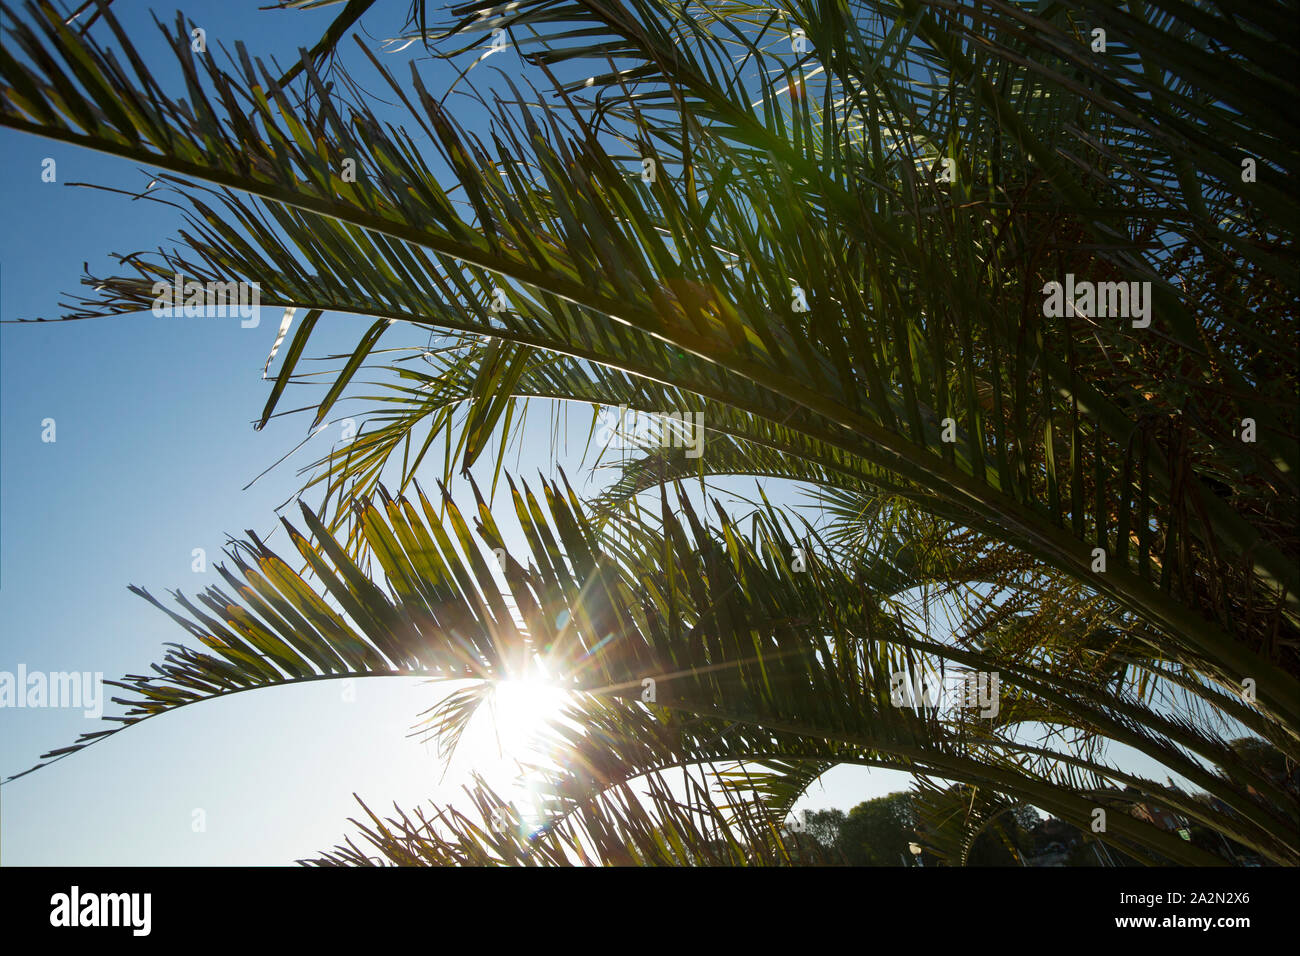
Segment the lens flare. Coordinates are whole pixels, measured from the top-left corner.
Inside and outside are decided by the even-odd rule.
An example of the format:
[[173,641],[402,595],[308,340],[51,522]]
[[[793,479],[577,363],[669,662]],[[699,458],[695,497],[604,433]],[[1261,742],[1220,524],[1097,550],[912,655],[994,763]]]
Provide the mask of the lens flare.
[[545,728],[560,717],[568,701],[567,691],[551,683],[537,678],[503,680],[495,684],[491,710],[496,739],[502,756],[522,756]]

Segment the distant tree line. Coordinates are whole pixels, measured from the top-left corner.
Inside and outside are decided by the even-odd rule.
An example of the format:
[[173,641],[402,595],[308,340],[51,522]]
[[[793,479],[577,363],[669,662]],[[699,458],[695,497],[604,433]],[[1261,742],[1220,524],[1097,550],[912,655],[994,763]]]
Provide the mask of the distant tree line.
[[[941,865],[998,866],[1128,866],[1170,863],[1151,852],[1136,848],[1125,851],[1097,840],[1095,835],[1058,818],[1041,816],[1037,810],[1025,804],[1003,802],[985,819],[969,820],[973,789],[962,784],[945,791],[923,792],[900,791],[859,803],[847,812],[839,809],[812,810],[800,818],[804,825],[795,842],[806,862],[856,866],[932,866]],[[1164,814],[1165,825],[1194,846],[1239,865],[1261,865],[1261,859],[1248,848],[1207,827]],[[1230,743],[1234,751],[1253,762],[1268,778],[1292,793],[1300,796],[1300,773],[1278,749],[1256,738],[1241,738]],[[1138,802],[1131,787],[1098,802],[1111,805],[1113,812],[1129,813],[1149,805]],[[1223,813],[1230,812],[1209,794],[1195,793],[1192,798]],[[959,837],[938,832],[950,823]],[[963,807],[968,809],[964,819],[955,819]],[[957,844],[965,853],[964,859],[958,859]]]

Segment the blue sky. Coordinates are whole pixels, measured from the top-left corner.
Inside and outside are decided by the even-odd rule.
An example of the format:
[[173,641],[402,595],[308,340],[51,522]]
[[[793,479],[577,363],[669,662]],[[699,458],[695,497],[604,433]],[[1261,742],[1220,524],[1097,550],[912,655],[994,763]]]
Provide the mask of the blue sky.
[[[267,309],[258,328],[243,329],[237,319],[167,319],[144,315],[37,326],[0,325],[0,671],[91,671],[113,678],[143,671],[163,654],[163,642],[187,639],[172,621],[126,590],[135,583],[162,597],[173,588],[193,594],[217,580],[211,568],[228,536],[272,532],[277,508],[300,486],[293,467],[310,459],[305,450],[246,490],[244,486],[304,437],[308,421],[300,416],[275,420],[262,432],[252,431],[270,388],[261,375],[280,317]],[[187,707],[142,724],[0,789],[0,862],[11,864],[282,864],[331,846],[351,830],[355,791],[376,809],[455,799],[470,767],[505,774],[481,731],[446,775],[432,747],[407,736],[417,716],[440,692],[418,680],[378,678],[359,682],[350,701],[334,682],[242,694]],[[150,174],[122,160],[0,130],[0,191],[5,227],[0,235],[0,317],[57,316],[64,293],[77,292],[82,261],[101,275],[112,271],[108,254],[168,245],[180,222],[177,210],[68,184],[75,180],[139,191]],[[318,37],[338,7],[310,13],[257,10],[262,0],[189,3],[185,12],[206,28],[210,47],[243,38],[253,53],[288,61]],[[26,769],[46,750],[68,744],[91,726],[78,709],[0,709],[0,777]],[[907,785],[899,773],[843,768],[812,790],[803,807],[845,807]],[[521,474],[551,473],[557,460],[574,472],[588,422],[572,416],[569,448],[551,448],[547,415],[539,408],[519,456]],[[169,60],[144,4],[121,3],[114,10],[165,77]],[[351,349],[369,319],[327,315],[309,354]],[[391,0],[365,18],[375,48],[404,22],[407,0]],[[451,84],[452,68],[425,61],[425,80],[432,90]],[[192,549],[205,548],[210,571],[192,572]],[[56,160],[58,183],[41,182],[42,160]],[[56,421],[57,442],[41,442],[42,421]],[[156,7],[161,20],[174,20],[172,7]],[[442,465],[426,465],[430,486]],[[206,829],[195,831],[196,811],[202,811]],[[495,65],[511,68],[507,51]]]

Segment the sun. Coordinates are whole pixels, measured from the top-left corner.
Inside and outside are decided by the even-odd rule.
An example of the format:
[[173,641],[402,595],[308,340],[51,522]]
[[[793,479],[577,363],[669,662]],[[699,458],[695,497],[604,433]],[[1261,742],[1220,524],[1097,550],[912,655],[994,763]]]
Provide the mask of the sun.
[[494,684],[489,710],[499,755],[503,757],[518,757],[536,753],[535,747],[538,735],[560,719],[570,700],[569,692],[544,679],[530,677],[501,680]]

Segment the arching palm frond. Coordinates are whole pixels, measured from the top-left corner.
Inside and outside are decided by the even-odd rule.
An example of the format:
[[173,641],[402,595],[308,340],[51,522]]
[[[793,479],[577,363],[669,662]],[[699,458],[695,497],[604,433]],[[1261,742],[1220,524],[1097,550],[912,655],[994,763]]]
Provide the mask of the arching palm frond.
[[[511,485],[515,508],[531,550],[525,562],[508,555],[502,561],[504,588],[490,570],[493,552],[504,547],[496,522],[480,497],[474,531],[451,501],[443,501],[450,537],[431,502],[387,498],[358,503],[360,524],[383,571],[383,587],[363,577],[317,516],[303,508],[315,549],[286,521],[286,528],[330,596],[355,625],[333,612],[284,562],[255,540],[231,552],[244,583],[223,568],[240,601],[214,588],[204,597],[207,613],[180,597],[188,616],[174,614],[208,650],[175,649],[156,674],[119,683],[134,694],[124,725],[221,693],[327,677],[382,673],[482,679],[525,673],[535,659],[569,691],[609,700],[604,709],[586,708],[551,752],[566,755],[552,785],[556,808],[575,812],[606,790],[657,769],[746,759],[886,766],[992,786],[1079,824],[1092,809],[1085,794],[1111,780],[1153,795],[1266,854],[1287,858],[1296,851],[1279,833],[1295,810],[1267,779],[1200,728],[1118,696],[1097,694],[1097,684],[1043,655],[976,653],[910,628],[880,608],[870,590],[834,567],[815,564],[805,574],[790,571],[792,540],[783,536],[776,512],[763,513],[747,536],[719,510],[717,531],[702,524],[687,498],[631,538],[633,551],[608,552],[568,486],[544,485],[546,504]],[[1075,727],[1142,749],[1223,800],[1234,816],[1214,818],[1202,803],[1061,745],[1030,744],[1017,733],[1028,721]],[[928,706],[899,706],[898,675],[935,675],[941,663],[952,670],[996,668],[1006,689],[991,721]],[[1126,819],[1113,824],[1114,839],[1132,841],[1175,859],[1209,861],[1153,827]],[[1233,782],[1208,773],[1193,755],[1235,769]]]
[[724,796],[719,803],[694,780],[680,796],[660,777],[650,776],[640,789],[622,785],[602,793],[600,798],[564,820],[540,825],[520,818],[517,809],[482,780],[465,789],[478,819],[452,807],[435,807],[428,813],[417,809],[413,816],[397,808],[396,815],[382,819],[361,802],[369,822],[352,821],[359,829],[360,847],[352,838],[315,858],[298,861],[311,866],[433,865],[514,866],[633,865],[769,866],[819,862],[817,845],[782,831],[780,824],[762,808]]

